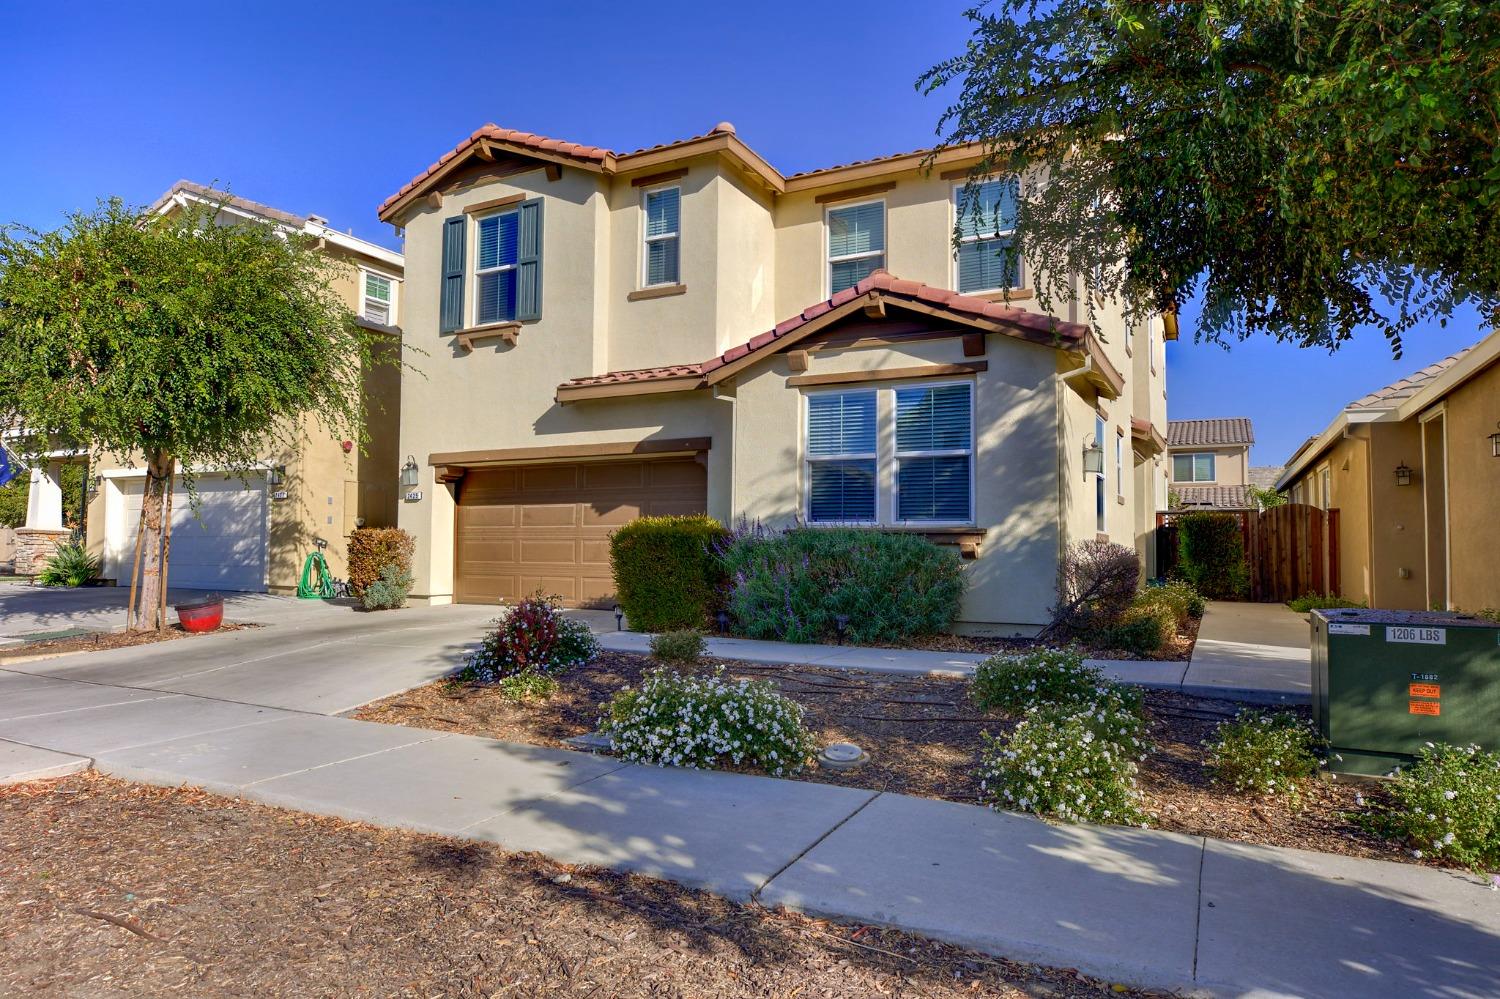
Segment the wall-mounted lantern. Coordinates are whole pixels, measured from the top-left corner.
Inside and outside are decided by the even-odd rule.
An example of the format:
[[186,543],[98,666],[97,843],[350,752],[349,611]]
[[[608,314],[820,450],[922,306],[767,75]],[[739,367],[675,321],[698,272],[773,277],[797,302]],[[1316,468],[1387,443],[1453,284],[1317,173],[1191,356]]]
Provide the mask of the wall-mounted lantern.
[[1395,468],[1396,484],[1399,486],[1409,486],[1412,481],[1412,469],[1403,462]]
[[[1488,439],[1491,445],[1493,457],[1500,458],[1500,431],[1489,435]],[[1500,422],[1497,422],[1497,427],[1500,427]]]
[[419,470],[413,456],[409,455],[406,462],[401,469],[400,476],[400,484],[403,488],[408,489],[414,488],[418,483],[418,478]]
[[268,485],[275,486],[280,486],[285,482],[286,466],[282,465],[277,465],[268,469],[266,479]]
[[1091,435],[1085,442],[1083,452],[1083,468],[1085,474],[1103,474],[1104,468],[1104,451],[1101,443]]

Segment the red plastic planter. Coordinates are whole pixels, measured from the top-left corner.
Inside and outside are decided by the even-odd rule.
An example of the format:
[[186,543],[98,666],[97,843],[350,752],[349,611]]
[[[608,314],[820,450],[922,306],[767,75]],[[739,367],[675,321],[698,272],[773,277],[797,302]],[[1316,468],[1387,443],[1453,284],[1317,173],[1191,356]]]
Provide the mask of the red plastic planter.
[[191,632],[206,632],[216,630],[222,625],[224,608],[223,601],[219,599],[175,605],[179,621],[184,630]]

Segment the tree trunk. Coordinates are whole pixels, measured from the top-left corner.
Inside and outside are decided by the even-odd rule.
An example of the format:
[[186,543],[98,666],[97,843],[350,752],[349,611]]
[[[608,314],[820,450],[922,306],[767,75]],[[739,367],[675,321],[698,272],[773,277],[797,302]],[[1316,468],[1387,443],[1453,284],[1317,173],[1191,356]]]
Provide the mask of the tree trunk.
[[138,561],[140,565],[140,584],[136,587],[132,628],[138,631],[157,630],[166,626],[164,604],[167,567],[163,547],[168,514],[167,490],[171,488],[172,458],[162,450],[148,454],[146,483],[142,501],[142,520],[138,540]]

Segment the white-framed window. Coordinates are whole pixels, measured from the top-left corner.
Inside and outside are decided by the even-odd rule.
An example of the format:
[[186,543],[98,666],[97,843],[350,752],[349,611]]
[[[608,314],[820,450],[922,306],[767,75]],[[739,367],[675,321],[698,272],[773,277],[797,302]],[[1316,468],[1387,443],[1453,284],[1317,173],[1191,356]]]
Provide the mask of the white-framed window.
[[681,191],[679,187],[673,186],[648,190],[643,193],[643,214],[642,287],[648,287],[680,284],[680,215]]
[[516,318],[520,215],[517,208],[478,218],[476,226],[474,317],[473,326],[512,321]]
[[986,180],[972,187],[962,184],[955,187],[953,199],[959,242],[955,257],[955,286],[961,294],[981,293],[1016,287],[1021,284],[1021,267],[1015,240],[1016,218],[1019,184],[1015,178]]
[[1216,455],[1212,453],[1198,453],[1194,454],[1173,454],[1172,478],[1177,482],[1214,482],[1216,477]]
[[805,456],[807,491],[806,514],[809,523],[872,524],[876,521],[877,465],[876,390],[863,390],[809,393],[806,397],[806,433]]
[[363,290],[361,308],[361,316],[369,321],[383,325],[392,325],[397,314],[396,310],[395,291],[397,282],[390,277],[373,271],[363,270]]
[[1124,439],[1123,434],[1117,433],[1115,437],[1114,457],[1115,463],[1115,472],[1116,496],[1123,499],[1124,495],[1125,468],[1124,461]]
[[1327,464],[1319,469],[1319,507],[1325,511],[1331,507],[1331,469]]
[[[1107,529],[1107,518],[1106,495],[1107,490],[1105,465],[1101,460],[1100,469],[1096,479],[1096,530],[1100,533],[1105,533]],[[1106,429],[1104,419],[1096,414],[1095,439],[1102,450]]]
[[855,285],[876,270],[885,267],[886,234],[885,229],[885,201],[875,201],[829,207],[826,212],[827,250],[830,295]]
[[896,387],[894,391],[895,457],[896,462],[894,520],[904,523],[970,523],[973,519],[973,467],[972,382]]

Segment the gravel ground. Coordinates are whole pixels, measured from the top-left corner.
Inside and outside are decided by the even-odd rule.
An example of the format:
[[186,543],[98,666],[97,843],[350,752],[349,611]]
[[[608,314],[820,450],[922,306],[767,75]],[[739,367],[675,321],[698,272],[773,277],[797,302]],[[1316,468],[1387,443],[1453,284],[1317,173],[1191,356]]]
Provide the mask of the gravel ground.
[[86,774],[0,789],[0,995],[38,997],[239,996],[520,997],[974,997],[1148,996],[1075,974],[1003,961],[890,930],[842,925],[735,903],[655,880],[557,864],[533,854],[512,854],[489,845],[387,830],[221,798],[193,789],[161,789]]
[[[725,662],[729,676],[767,678],[805,707],[805,720],[820,744],[849,740],[871,752],[872,762],[855,771],[832,771],[813,767],[792,778],[975,803],[979,799],[975,770],[985,730],[996,735],[1012,723],[1004,717],[976,709],[969,700],[964,679],[904,676],[812,667]],[[1194,835],[1415,863],[1407,849],[1369,834],[1349,817],[1359,809],[1356,794],[1377,803],[1383,792],[1366,782],[1310,781],[1296,804],[1280,799],[1255,799],[1225,790],[1211,782],[1204,745],[1220,721],[1232,717],[1242,705],[1161,691],[1146,691],[1146,707],[1156,751],[1143,762],[1138,780],[1155,827]],[[640,684],[643,673],[657,665],[645,655],[604,652],[588,667],[563,676],[558,694],[542,703],[515,704],[488,687],[439,681],[365,706],[354,716],[366,720],[485,736],[507,741],[569,748],[563,740],[595,729],[603,704],[622,686]]]

